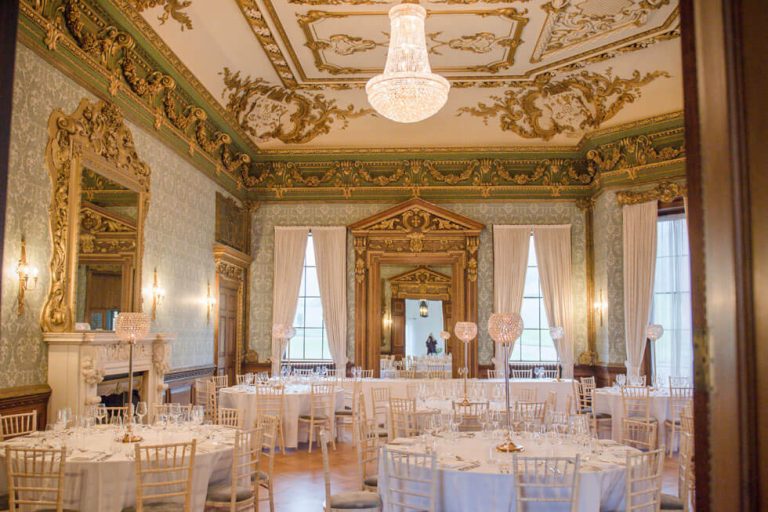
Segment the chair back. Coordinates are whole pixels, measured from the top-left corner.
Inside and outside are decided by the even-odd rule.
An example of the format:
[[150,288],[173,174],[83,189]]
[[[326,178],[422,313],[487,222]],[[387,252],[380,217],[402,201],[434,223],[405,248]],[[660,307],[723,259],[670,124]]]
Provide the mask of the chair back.
[[503,371],[501,371],[493,369],[494,370],[487,370],[487,378],[489,379],[493,379],[504,378]]
[[511,378],[516,379],[533,379],[533,369],[511,369]]
[[517,510],[521,512],[531,510],[561,510],[565,508],[572,512],[577,511],[580,461],[578,454],[575,458],[565,457],[524,457],[514,453],[513,460],[514,481],[516,490]]
[[645,386],[625,386],[621,388],[622,402],[624,414],[624,418],[633,418],[650,419],[650,404],[649,389]]
[[641,418],[623,418],[622,423],[622,444],[644,451],[648,451],[654,449],[657,443],[658,424]]
[[669,400],[669,419],[673,421],[679,421],[684,410],[688,404],[693,398],[693,387],[670,387],[669,390],[670,395]]
[[310,414],[313,418],[321,416],[331,417],[333,414],[335,402],[335,389],[333,385],[325,383],[313,383],[311,387],[310,400]]
[[518,401],[527,402],[533,402],[537,401],[537,388],[521,388],[517,389],[515,395]]
[[29,411],[31,412],[7,415],[0,415],[0,441],[2,441],[21,436],[37,431],[37,411]]
[[628,451],[626,456],[625,501],[627,512],[655,512],[660,509],[664,456],[664,447],[653,451],[632,453]]
[[458,429],[465,432],[481,430],[481,424],[480,420],[481,416],[488,413],[489,409],[489,402],[471,402],[465,403],[462,401],[453,401],[452,403],[454,414],[460,415],[461,421]]
[[538,424],[543,424],[546,416],[547,406],[546,402],[517,402],[515,406],[515,415],[522,421],[540,423]]
[[378,436],[375,423],[358,420],[356,423],[356,442],[358,466],[360,477],[360,488],[364,490],[366,479],[371,475],[375,475],[378,467]]
[[128,405],[124,406],[109,406],[104,408],[106,412],[106,416],[105,421],[110,424],[113,418],[119,418],[120,422],[124,422],[129,413],[128,412]]
[[280,420],[277,416],[267,415],[258,417],[256,424],[256,428],[262,431],[262,452],[260,462],[260,469],[269,476],[270,481],[272,478],[274,469],[275,453],[278,440],[278,427]]
[[588,414],[592,412],[592,404],[593,394],[589,391],[589,387],[584,385],[584,383],[574,380],[572,384],[573,390],[573,395],[575,403],[576,414]]
[[245,384],[249,377],[253,377],[255,376],[251,373],[246,373],[248,374],[236,374],[236,384],[239,385]]
[[594,376],[590,376],[586,377],[581,377],[580,380],[581,383],[592,388],[596,388],[596,380]]
[[390,399],[390,387],[371,387],[370,389],[372,404],[373,416],[378,421],[385,421],[387,417],[387,409]]
[[415,379],[416,377],[416,371],[413,369],[410,369],[406,370],[398,370],[398,378],[403,379]]
[[184,511],[189,512],[191,508],[191,499],[194,463],[196,450],[196,439],[189,442],[157,445],[135,445],[136,494],[136,512],[143,512],[143,507],[149,503],[161,501],[183,502]]
[[216,410],[218,402],[217,397],[217,390],[214,381],[210,378],[195,379],[195,405],[203,406],[205,413],[205,419],[211,422],[215,422],[217,417]]
[[285,387],[281,385],[277,386],[259,385],[256,389],[257,415],[260,416],[268,415],[275,416],[282,421],[284,413],[285,401]]
[[330,468],[328,450],[329,434],[327,430],[323,429],[319,434],[321,447],[323,467],[325,496],[324,509],[326,512],[330,512],[330,506],[332,493],[331,492],[331,485]]
[[373,378],[373,369],[364,369],[362,370],[361,371],[361,378]]
[[64,480],[66,461],[66,447],[55,449],[28,448],[5,446],[5,460],[9,499],[9,510],[38,510],[42,508],[59,512],[63,511]]
[[670,388],[674,387],[678,387],[682,388],[687,387],[693,387],[690,379],[686,377],[679,377],[669,376],[669,386]]
[[557,369],[543,369],[542,374],[542,378],[549,379],[555,379],[559,378],[559,370]]
[[[260,466],[260,458],[262,451],[263,437],[261,428],[236,431],[233,453],[231,481],[231,490],[230,505],[239,509],[255,502],[257,494],[258,478]],[[252,497],[248,500],[237,501],[238,487],[251,487]]]
[[396,398],[390,398],[389,404],[390,422],[393,437],[411,437],[419,434],[416,413],[416,403],[414,399]]
[[382,452],[384,475],[379,477],[379,482],[386,482],[386,488],[378,491],[385,496],[387,510],[403,512],[412,511],[418,511],[435,512],[436,508],[438,480],[437,461],[435,452],[431,454],[401,451],[384,446]]
[[222,388],[228,387],[229,385],[228,375],[216,375],[211,377],[212,382],[213,381],[216,391]]
[[219,425],[237,429],[242,428],[242,420],[240,410],[235,408],[229,408],[219,407],[217,410],[217,419],[216,424]]

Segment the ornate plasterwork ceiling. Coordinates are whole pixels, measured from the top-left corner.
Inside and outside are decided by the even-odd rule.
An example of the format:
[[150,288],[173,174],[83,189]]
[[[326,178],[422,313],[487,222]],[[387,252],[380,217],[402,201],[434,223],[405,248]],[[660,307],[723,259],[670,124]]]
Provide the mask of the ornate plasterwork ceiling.
[[420,2],[428,10],[427,31],[433,69],[452,81],[452,91],[447,105],[438,115],[422,123],[403,126],[372,114],[363,89],[365,81],[382,69],[386,56],[389,26],[387,12],[396,0],[115,0],[128,17],[160,44],[158,50],[177,57],[231,116],[232,120],[263,153],[402,151],[507,151],[516,149],[573,147],[590,132],[682,110],[682,77],[678,31],[679,22],[677,0],[433,0]]

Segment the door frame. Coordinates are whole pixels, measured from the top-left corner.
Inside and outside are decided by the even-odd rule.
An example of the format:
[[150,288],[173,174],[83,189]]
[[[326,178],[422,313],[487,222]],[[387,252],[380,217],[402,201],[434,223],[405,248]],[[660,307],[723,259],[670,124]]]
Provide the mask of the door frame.
[[220,284],[224,281],[234,284],[237,289],[237,314],[236,323],[235,358],[234,365],[236,374],[242,373],[242,367],[246,349],[248,345],[247,327],[248,323],[245,306],[247,302],[248,288],[247,284],[248,276],[248,269],[252,260],[251,256],[223,244],[215,243],[213,247],[213,252],[216,272],[214,288],[215,298],[214,325],[213,362],[214,366],[218,371],[219,345],[219,292]]

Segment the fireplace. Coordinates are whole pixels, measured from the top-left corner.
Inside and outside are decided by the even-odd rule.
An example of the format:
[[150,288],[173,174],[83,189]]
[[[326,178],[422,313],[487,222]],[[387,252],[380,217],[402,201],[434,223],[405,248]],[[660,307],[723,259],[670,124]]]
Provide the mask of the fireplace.
[[[104,396],[127,393],[128,379],[129,347],[119,341],[113,332],[95,331],[85,331],[70,333],[44,333],[44,339],[49,344],[48,381],[52,391],[49,403],[49,415],[64,407],[70,407],[75,414],[82,414],[86,406],[102,402]],[[139,396],[151,409],[153,403],[161,403],[166,387],[163,377],[169,368],[172,335],[151,332],[146,338],[137,340],[134,349],[134,402]]]
[[[113,375],[105,376],[104,380],[97,385],[97,395],[101,398],[101,402],[109,407],[117,407],[126,405],[128,403],[129,381],[129,374],[117,374]],[[134,374],[133,391],[133,401],[134,405],[141,401],[146,394],[143,388],[145,379],[145,372]]]

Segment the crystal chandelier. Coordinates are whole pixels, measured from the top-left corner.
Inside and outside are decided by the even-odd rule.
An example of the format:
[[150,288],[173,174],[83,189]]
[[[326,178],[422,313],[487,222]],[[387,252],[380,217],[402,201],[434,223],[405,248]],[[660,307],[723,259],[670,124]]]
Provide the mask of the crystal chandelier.
[[391,120],[403,123],[412,123],[422,121],[437,113],[446,103],[450,86],[449,82],[441,76],[431,72],[425,40],[425,24],[426,10],[417,3],[402,3],[391,8],[389,15],[391,23],[391,33],[387,58],[384,72],[370,79],[366,85],[366,90],[369,102],[378,113]]

